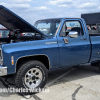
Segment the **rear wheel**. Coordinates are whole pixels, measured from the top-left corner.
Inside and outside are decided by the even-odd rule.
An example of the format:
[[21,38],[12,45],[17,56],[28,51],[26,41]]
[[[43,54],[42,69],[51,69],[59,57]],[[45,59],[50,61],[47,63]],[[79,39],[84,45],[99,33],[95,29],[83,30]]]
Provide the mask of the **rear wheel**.
[[96,63],[91,63],[91,65],[97,67],[99,62],[94,62]]
[[[36,89],[43,88],[45,86],[47,79],[48,75],[48,71],[45,66],[44,64],[39,61],[29,61],[27,62],[20,66],[20,67],[16,74],[15,80],[15,84],[17,88],[34,89]],[[35,93],[35,91],[33,92],[27,91],[29,92],[25,92],[25,94]]]
[[100,61],[93,63],[91,63],[92,66],[97,67],[98,67],[98,68],[100,72]]

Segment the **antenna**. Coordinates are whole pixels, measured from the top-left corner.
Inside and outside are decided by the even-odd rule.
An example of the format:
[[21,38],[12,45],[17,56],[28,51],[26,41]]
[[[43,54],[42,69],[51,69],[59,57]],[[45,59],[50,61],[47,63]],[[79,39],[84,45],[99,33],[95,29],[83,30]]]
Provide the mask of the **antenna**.
[[69,9],[69,17],[71,17],[70,14],[70,6]]

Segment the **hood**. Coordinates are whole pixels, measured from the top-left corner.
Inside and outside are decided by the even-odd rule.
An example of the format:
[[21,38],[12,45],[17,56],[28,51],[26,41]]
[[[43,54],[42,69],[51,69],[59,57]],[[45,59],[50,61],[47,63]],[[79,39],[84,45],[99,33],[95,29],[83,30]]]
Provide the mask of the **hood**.
[[0,6],[0,24],[1,24],[7,28],[12,31],[20,30],[22,32],[29,32],[27,31],[32,32],[36,32],[41,34],[44,35],[43,33],[33,26],[23,19],[11,11],[5,7],[1,5]]

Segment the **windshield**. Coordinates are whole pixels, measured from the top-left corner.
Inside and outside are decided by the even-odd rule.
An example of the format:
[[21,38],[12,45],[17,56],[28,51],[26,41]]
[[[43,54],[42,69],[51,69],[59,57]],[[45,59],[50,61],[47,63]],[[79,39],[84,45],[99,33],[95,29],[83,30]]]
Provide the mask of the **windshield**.
[[56,32],[58,27],[59,27],[60,21],[61,20],[56,19],[53,19],[49,20],[44,20],[38,21],[33,25],[43,33],[46,35],[50,36],[54,36]]

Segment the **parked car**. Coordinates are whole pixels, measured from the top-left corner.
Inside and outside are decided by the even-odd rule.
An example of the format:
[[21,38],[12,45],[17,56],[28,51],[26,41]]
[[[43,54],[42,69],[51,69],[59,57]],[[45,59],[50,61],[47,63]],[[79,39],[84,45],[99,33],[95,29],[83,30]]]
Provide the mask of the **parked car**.
[[6,28],[0,28],[0,38],[8,38],[9,37],[9,33],[11,31]]
[[[77,18],[58,18],[52,19],[38,20],[33,26],[17,15],[13,13],[9,10],[6,8],[2,6],[0,6],[0,23],[3,23],[2,24],[15,34],[11,37],[8,37],[12,40],[12,43],[10,43],[2,44],[0,50],[1,54],[0,71],[0,76],[14,74],[15,78],[14,77],[16,87],[21,88],[21,87],[26,89],[27,88],[29,89],[42,88],[44,87],[48,78],[48,71],[66,67],[77,66],[81,64],[90,63],[96,63],[99,69],[100,69],[100,35],[89,35],[87,28],[87,26],[84,20],[85,19]],[[25,37],[21,38],[20,33],[30,33],[30,32],[35,34],[30,38],[31,37]],[[30,91],[26,93],[30,93]]]
[[10,30],[6,29],[8,28],[3,27],[1,28],[0,29],[0,44],[6,43],[10,43],[9,34]]
[[[8,29],[4,27],[2,28],[0,28],[0,39],[1,43],[6,43],[6,42],[10,43],[11,37],[9,36],[13,36],[14,38],[14,33]],[[21,38],[23,36],[25,35],[22,33],[19,34]]]

